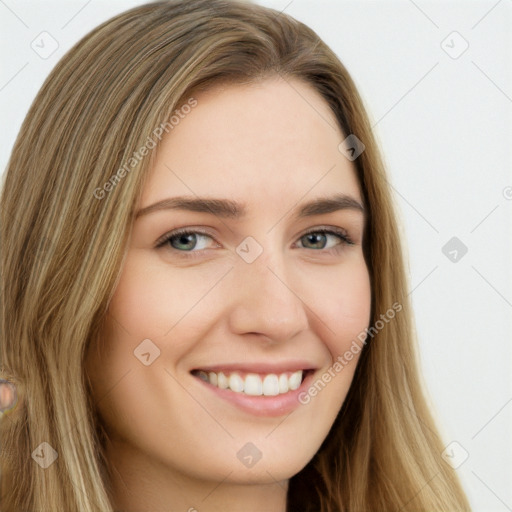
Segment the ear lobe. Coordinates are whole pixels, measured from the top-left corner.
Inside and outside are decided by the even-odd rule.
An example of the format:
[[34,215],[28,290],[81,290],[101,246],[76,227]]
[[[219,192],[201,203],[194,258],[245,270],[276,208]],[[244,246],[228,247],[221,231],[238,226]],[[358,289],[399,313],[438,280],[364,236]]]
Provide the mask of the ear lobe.
[[17,393],[15,384],[12,382],[4,379],[0,379],[0,413],[3,413],[11,409],[16,405],[17,401]]

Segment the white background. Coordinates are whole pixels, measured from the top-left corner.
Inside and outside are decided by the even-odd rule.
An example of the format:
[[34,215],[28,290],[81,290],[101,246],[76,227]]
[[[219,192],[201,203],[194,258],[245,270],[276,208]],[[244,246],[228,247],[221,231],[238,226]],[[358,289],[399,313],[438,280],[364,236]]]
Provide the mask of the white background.
[[[346,1],[266,0],[258,2],[282,10],[308,24],[331,46],[351,73],[362,95],[383,152],[401,220],[408,257],[411,296],[414,306],[423,372],[446,445],[456,440],[448,449],[454,460],[462,460],[465,452],[470,455],[457,469],[475,511],[495,512],[512,511],[512,390],[511,383],[512,255],[511,246],[512,190],[511,159],[512,129],[512,1]],[[62,55],[86,33],[106,19],[141,2],[126,0],[39,1],[1,0],[0,5],[0,41],[2,52],[0,76],[1,135],[0,166],[4,170],[19,127],[42,82]],[[44,60],[30,46],[46,30],[59,44],[57,51]],[[469,249],[453,263],[441,249],[454,236]],[[465,39],[469,48],[461,55]]]

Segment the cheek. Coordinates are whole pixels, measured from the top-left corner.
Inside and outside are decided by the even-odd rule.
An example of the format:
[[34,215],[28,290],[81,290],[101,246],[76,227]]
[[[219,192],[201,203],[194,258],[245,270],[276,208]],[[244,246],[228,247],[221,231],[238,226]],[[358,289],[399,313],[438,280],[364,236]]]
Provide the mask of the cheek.
[[[199,336],[217,316],[222,315],[221,304],[228,302],[233,293],[219,282],[232,265],[228,262],[185,269],[174,269],[171,276],[163,276],[161,261],[152,265],[147,263],[143,252],[133,251],[126,261],[123,274],[110,305],[109,312],[118,329],[124,331],[124,338],[128,332],[133,345],[132,350],[144,339],[171,340],[174,359],[190,349],[190,341]],[[368,271],[361,253],[352,252],[344,263],[337,266],[307,264],[303,267],[299,266],[291,284],[298,297],[302,299],[310,320],[312,330],[316,332],[333,359],[347,350],[351,342],[369,325],[371,304],[371,287]]]
[[[218,472],[225,474],[233,470],[226,461],[225,452],[236,453],[240,446],[231,446],[232,440],[223,441],[225,433],[211,418],[202,407],[165,370],[179,374],[189,353],[203,350],[202,341],[214,338],[209,336],[217,322],[223,328],[222,321],[230,310],[224,306],[231,299],[238,305],[238,297],[233,298],[233,283],[220,282],[232,265],[228,262],[185,269],[175,269],[166,273],[161,264],[147,263],[142,252],[133,251],[126,260],[122,276],[110,305],[108,325],[103,334],[104,346],[103,358],[94,363],[94,379],[101,414],[111,429],[157,458],[161,457],[191,471],[196,471],[197,461],[215,445],[217,452],[213,456]],[[340,265],[298,264],[289,274],[289,285],[300,299],[309,319],[309,332],[305,334],[324,356],[325,367],[318,373],[324,375],[336,358],[348,350],[352,341],[368,325],[371,301],[369,276],[363,258],[355,252]],[[303,466],[314,454],[327,434],[350,386],[357,359],[355,355],[352,362],[323,389],[312,391],[309,404],[297,410],[282,427],[266,426],[262,434],[261,426],[238,422],[229,423],[229,429],[236,434],[236,441],[249,436],[270,459],[273,453],[276,461],[282,461],[286,471],[276,462],[276,476],[278,468],[286,473]],[[133,350],[146,338],[153,339],[161,347],[161,356],[150,366],[144,366],[134,356]],[[191,439],[191,444],[181,443],[179,449],[164,449],[170,432],[182,439]],[[214,415],[222,419],[223,424],[229,420],[220,411]],[[196,428],[202,424],[211,426],[205,432]],[[299,442],[303,444],[303,452],[297,453],[296,447]],[[234,468],[240,462],[234,457]]]
[[369,274],[365,263],[362,257],[340,267],[337,272],[326,272],[325,276],[317,276],[317,294],[310,296],[317,319],[317,326],[314,330],[319,333],[326,353],[325,364],[311,381],[309,387],[299,396],[299,400],[312,417],[323,419],[323,428],[319,441],[324,438],[342,406],[351,385],[363,345],[362,341],[366,335],[365,330],[369,325],[371,310],[371,286]]
[[314,280],[315,287],[308,293],[304,287],[304,297],[308,297],[307,304],[314,311],[318,326],[317,331],[322,333],[322,341],[330,353],[333,360],[348,349],[353,340],[357,338],[365,329],[369,325],[371,309],[371,287],[369,274],[365,263],[362,257],[341,266],[335,271],[331,268],[322,273],[317,273]]
[[133,250],[126,261],[120,281],[110,304],[109,311],[113,318],[130,334],[141,339],[149,338],[161,339],[167,336],[173,338],[173,343],[179,344],[179,340],[173,337],[173,333],[178,331],[183,323],[187,323],[203,300],[215,284],[229,268],[229,264],[220,265],[207,271],[199,266],[187,269],[175,268],[171,270],[165,268],[159,260],[149,263],[147,255],[142,251]]

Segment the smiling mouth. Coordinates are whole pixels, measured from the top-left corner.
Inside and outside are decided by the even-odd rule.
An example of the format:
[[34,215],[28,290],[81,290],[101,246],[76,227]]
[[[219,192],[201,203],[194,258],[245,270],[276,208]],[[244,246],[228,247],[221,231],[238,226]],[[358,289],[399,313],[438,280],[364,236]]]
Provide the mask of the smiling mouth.
[[292,372],[272,373],[267,374],[249,373],[234,371],[217,372],[200,370],[192,370],[192,375],[217,388],[251,396],[275,396],[285,394],[289,392],[298,389],[307,375],[313,371],[310,370],[300,370]]

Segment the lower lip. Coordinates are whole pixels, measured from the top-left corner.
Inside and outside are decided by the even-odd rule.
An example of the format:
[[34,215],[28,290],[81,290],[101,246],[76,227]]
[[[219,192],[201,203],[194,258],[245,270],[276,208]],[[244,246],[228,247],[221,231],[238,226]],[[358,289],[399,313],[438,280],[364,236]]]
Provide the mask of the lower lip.
[[306,390],[314,376],[314,372],[308,372],[299,388],[280,395],[270,396],[253,396],[242,393],[238,393],[228,389],[222,389],[212,385],[197,377],[193,378],[217,396],[229,402],[245,412],[253,415],[271,417],[275,417],[287,415],[293,411],[300,405],[299,398],[300,393]]

